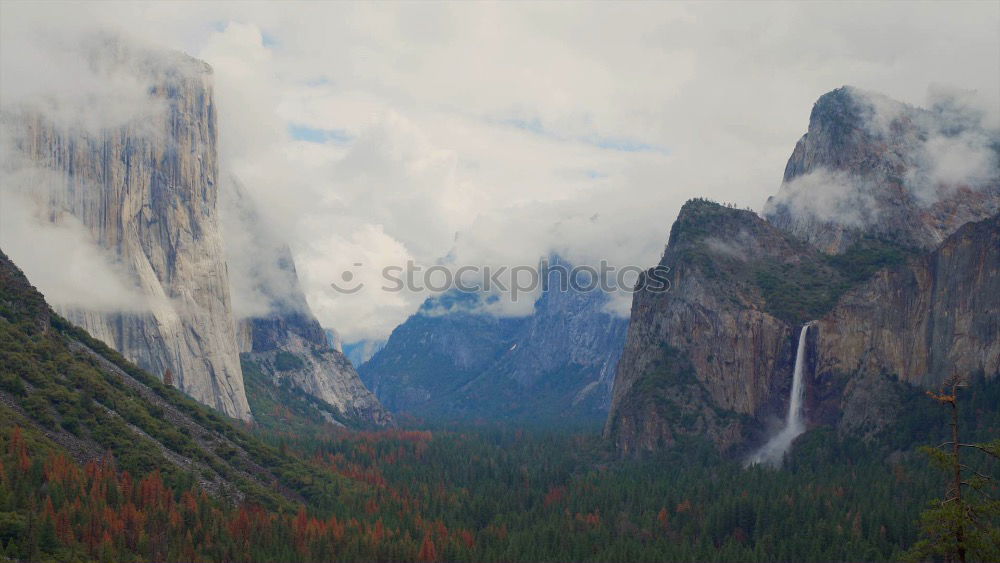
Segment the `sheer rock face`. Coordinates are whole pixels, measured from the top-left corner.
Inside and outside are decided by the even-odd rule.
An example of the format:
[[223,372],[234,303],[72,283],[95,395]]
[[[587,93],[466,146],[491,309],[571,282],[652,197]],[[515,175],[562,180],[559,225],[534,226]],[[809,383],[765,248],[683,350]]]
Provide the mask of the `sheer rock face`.
[[684,205],[675,223],[659,269],[668,268],[669,290],[643,289],[634,294],[628,334],[614,384],[613,400],[605,432],[623,454],[629,455],[673,445],[681,435],[707,436],[725,450],[736,446],[754,432],[747,420],[784,407],[794,361],[793,326],[765,311],[763,297],[752,281],[751,267],[759,262],[795,263],[816,253],[795,242],[750,211],[731,209],[706,201],[694,200]]
[[889,377],[927,388],[936,388],[950,376],[981,373],[990,379],[1000,373],[1000,219],[999,215],[986,220],[965,225],[932,252],[902,267],[879,272],[865,284],[845,295],[833,310],[817,324],[816,373],[813,387],[818,390],[836,386],[841,374],[850,374],[840,397],[834,394],[834,405],[817,405],[834,414],[828,422],[838,422],[845,429],[883,427],[891,417],[879,415],[884,409],[870,403],[881,380]]
[[[479,295],[455,292],[427,301],[420,311],[394,330],[385,346],[360,368],[364,380],[390,409],[424,416],[458,418],[553,420],[601,420],[608,409],[614,370],[620,356],[627,322],[603,310],[607,297],[599,291],[580,291],[552,284],[537,300],[532,316],[506,319],[478,311]],[[561,263],[555,258],[551,266]]]
[[364,425],[383,426],[392,425],[392,419],[372,393],[365,386],[351,363],[340,350],[331,345],[325,332],[311,312],[301,286],[290,249],[258,215],[251,201],[234,180],[226,181],[224,193],[227,213],[224,219],[226,239],[229,244],[229,263],[240,279],[234,281],[244,312],[245,317],[238,322],[238,338],[242,360],[255,362],[278,385],[286,382],[335,408],[345,421]]
[[47,215],[56,221],[64,213],[77,217],[106,252],[119,260],[149,303],[149,311],[112,313],[73,309],[60,312],[150,372],[162,375],[169,367],[178,387],[196,399],[236,418],[252,419],[245,394],[230,303],[229,284],[217,219],[217,135],[210,66],[180,54],[145,51],[112,41],[98,43],[91,57],[98,66],[126,66],[149,84],[149,103],[161,110],[117,128],[97,131],[56,124],[35,113],[4,117],[14,148],[30,165],[51,171],[60,180],[48,188]]
[[[822,96],[813,109],[809,129],[789,159],[781,192],[766,204],[766,222],[752,214],[700,201],[688,202],[675,222],[661,265],[670,268],[671,291],[635,293],[625,350],[619,365],[605,434],[624,455],[669,447],[685,436],[706,436],[723,450],[741,451],[760,438],[767,421],[785,413],[794,363],[795,337],[801,322],[819,317],[809,334],[805,417],[809,423],[835,424],[841,431],[872,435],[893,422],[900,387],[892,379],[933,388],[953,373],[996,375],[1000,367],[1000,240],[996,237],[1000,192],[997,132],[984,129],[980,116],[944,102],[931,110],[916,109],[873,94],[843,88]],[[775,304],[793,298],[779,293],[763,299],[759,266],[775,273],[794,270],[806,296],[814,282],[828,276],[835,258],[860,240],[878,239],[914,250],[909,263],[888,267],[859,282],[841,270],[829,299],[809,318],[775,317]]]
[[[614,399],[605,432],[623,454],[630,455],[672,446],[683,436],[707,437],[723,450],[741,451],[761,436],[766,420],[786,413],[798,326],[769,314],[753,279],[752,268],[762,264],[820,263],[816,252],[751,214],[700,201],[686,204],[675,224],[661,266],[670,267],[671,290],[667,292],[641,291],[635,294],[629,331],[614,387]],[[1000,215],[965,225],[935,249],[904,264],[881,270],[843,295],[810,329],[807,345],[805,417],[808,423],[835,425],[840,431],[872,436],[891,425],[898,413],[898,380],[923,388],[937,388],[948,376],[981,373],[990,379],[1000,373]]]
[[808,131],[797,144],[787,164],[780,192],[768,201],[764,214],[771,223],[829,253],[841,253],[863,235],[876,235],[904,245],[930,251],[963,224],[990,217],[1000,210],[1000,133],[982,125],[982,115],[946,99],[928,110],[909,106],[874,93],[843,86],[819,98],[811,112]]

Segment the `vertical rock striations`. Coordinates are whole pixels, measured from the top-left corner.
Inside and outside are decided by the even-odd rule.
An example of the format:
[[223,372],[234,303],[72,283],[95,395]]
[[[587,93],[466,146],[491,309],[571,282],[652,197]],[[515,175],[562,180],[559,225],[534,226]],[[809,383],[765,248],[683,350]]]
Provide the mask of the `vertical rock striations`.
[[614,385],[614,394],[605,433],[625,455],[674,445],[680,436],[707,436],[725,450],[741,443],[750,434],[749,418],[782,411],[781,397],[787,398],[794,354],[792,324],[767,309],[767,302],[756,280],[759,268],[779,269],[807,263],[819,268],[815,252],[795,242],[750,211],[729,208],[704,200],[691,200],[683,206],[671,230],[669,241],[659,267],[669,271],[670,290],[641,289],[634,294],[628,334]]
[[883,270],[859,287],[846,294],[831,312],[819,320],[816,355],[816,384],[819,388],[832,387],[831,400],[821,410],[832,414],[826,422],[838,424],[843,430],[859,430],[868,434],[891,423],[893,413],[887,412],[884,389],[890,378],[925,388],[935,388],[952,375],[966,376],[979,373],[990,379],[1000,374],[1000,214],[989,219],[967,224],[945,240],[936,250],[901,267]]
[[217,219],[217,133],[211,69],[204,63],[177,53],[154,52],[106,37],[91,43],[90,61],[99,69],[127,68],[132,77],[148,83],[149,106],[158,110],[117,128],[96,130],[62,124],[36,112],[4,117],[15,152],[32,166],[49,170],[57,179],[43,198],[48,216],[55,220],[67,213],[79,219],[99,245],[122,263],[149,303],[149,310],[137,312],[106,312],[75,308],[60,312],[152,373],[161,374],[170,368],[179,387],[194,398],[233,417],[249,420],[252,416],[245,395],[230,304],[229,285]]

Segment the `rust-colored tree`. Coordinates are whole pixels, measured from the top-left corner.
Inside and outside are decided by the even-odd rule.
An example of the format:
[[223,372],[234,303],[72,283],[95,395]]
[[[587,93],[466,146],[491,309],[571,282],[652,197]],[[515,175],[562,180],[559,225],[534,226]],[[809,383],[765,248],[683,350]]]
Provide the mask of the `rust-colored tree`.
[[174,386],[174,375],[169,367],[167,368],[163,375],[163,383],[168,386]]
[[428,533],[424,538],[418,557],[419,561],[424,562],[431,562],[436,561],[438,557],[435,544]]

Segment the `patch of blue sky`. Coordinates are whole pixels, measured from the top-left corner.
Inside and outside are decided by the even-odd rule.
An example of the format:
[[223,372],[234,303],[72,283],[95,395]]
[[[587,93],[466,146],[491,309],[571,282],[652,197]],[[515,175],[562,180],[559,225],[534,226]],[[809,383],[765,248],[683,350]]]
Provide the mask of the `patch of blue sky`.
[[306,86],[311,87],[317,87],[324,86],[330,84],[330,80],[324,76],[318,76],[320,77],[313,78],[306,81]]
[[536,134],[548,137],[556,137],[554,134],[545,129],[540,120],[536,117],[531,119],[515,118],[504,120],[501,123]]
[[294,139],[314,143],[331,143],[341,145],[346,144],[354,140],[355,136],[343,129],[327,129],[315,128],[300,124],[291,124],[289,127],[289,133]]
[[501,119],[500,123],[523,130],[530,133],[563,142],[572,141],[584,143],[601,149],[621,152],[669,154],[669,150],[665,147],[626,137],[605,137],[592,135],[570,138],[559,134],[546,128],[538,117],[528,119],[522,118]]
[[[273,35],[263,30],[261,31],[262,39],[262,44],[264,47],[271,48],[279,45],[277,38]],[[230,22],[221,20],[216,20],[209,23],[212,29],[217,32],[224,32],[227,28]]]
[[584,141],[603,149],[625,152],[651,152],[663,154],[669,154],[669,150],[664,147],[659,146],[632,139],[620,137],[593,137]]

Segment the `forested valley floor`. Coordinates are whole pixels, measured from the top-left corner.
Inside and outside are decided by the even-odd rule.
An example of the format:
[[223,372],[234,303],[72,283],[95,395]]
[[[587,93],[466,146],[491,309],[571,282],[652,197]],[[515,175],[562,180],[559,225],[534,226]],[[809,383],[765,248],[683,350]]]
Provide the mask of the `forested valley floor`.
[[[268,420],[274,427],[256,429],[257,436],[276,450],[333,479],[324,483],[305,476],[298,506],[266,507],[252,500],[210,496],[183,478],[165,479],[158,469],[141,476],[118,467],[112,457],[83,465],[34,445],[19,427],[4,427],[0,441],[0,539],[7,557],[26,560],[177,561],[774,561],[893,560],[918,539],[918,516],[932,498],[940,497],[947,479],[911,448],[895,449],[838,438],[832,430],[818,428],[802,437],[782,470],[743,466],[738,460],[721,458],[709,448],[691,443],[671,454],[631,461],[615,460],[595,429],[530,430],[492,425],[440,426],[431,430],[317,431],[306,437],[279,432],[283,414],[278,408]],[[999,384],[979,386],[970,399],[966,421],[976,432],[996,435],[998,420],[973,417],[977,408],[998,400]],[[928,404],[928,416],[920,426],[945,427]]]

